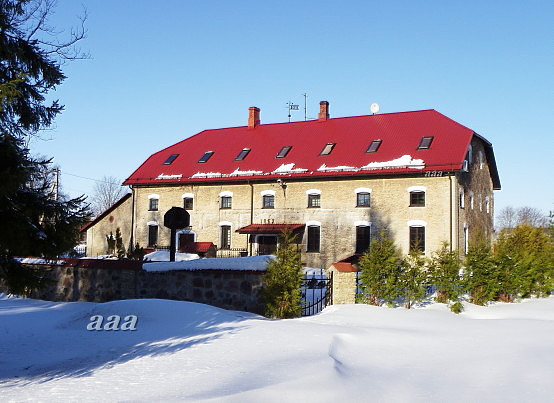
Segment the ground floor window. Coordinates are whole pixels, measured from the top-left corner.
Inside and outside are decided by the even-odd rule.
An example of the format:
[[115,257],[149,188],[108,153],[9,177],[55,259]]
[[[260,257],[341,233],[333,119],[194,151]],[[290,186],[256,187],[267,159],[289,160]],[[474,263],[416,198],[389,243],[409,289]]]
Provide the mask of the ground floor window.
[[220,227],[221,235],[220,239],[221,239],[220,249],[228,249],[230,248],[231,234],[231,226],[229,225],[223,225]]
[[158,225],[149,225],[148,228],[148,247],[156,247],[158,243]]
[[416,251],[425,252],[425,227],[421,226],[410,226],[409,229],[410,233],[409,234],[410,240],[409,238],[410,244],[410,251]]
[[318,226],[310,225],[312,226],[308,226],[307,237],[307,252],[319,252],[320,250],[320,227]]
[[362,254],[369,250],[370,242],[370,232],[371,226],[356,226],[356,249],[355,254]]

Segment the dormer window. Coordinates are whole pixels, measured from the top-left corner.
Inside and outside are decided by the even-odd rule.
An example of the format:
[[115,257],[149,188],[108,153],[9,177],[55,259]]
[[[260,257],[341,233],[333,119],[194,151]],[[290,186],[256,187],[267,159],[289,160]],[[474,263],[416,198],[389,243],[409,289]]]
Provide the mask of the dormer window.
[[276,156],[276,158],[283,158],[288,154],[292,147],[293,146],[284,146],[279,152]]
[[327,143],[324,147],[320,154],[319,154],[320,156],[329,155],[332,151],[336,143]]
[[208,151],[202,156],[198,162],[199,163],[203,163],[207,162],[214,153],[213,151]]
[[180,155],[178,154],[172,154],[167,158],[163,164],[164,165],[169,165],[173,163],[175,159]]
[[418,146],[418,150],[421,149],[429,149],[434,137],[432,136],[426,136],[422,137]]
[[235,161],[241,161],[245,159],[248,154],[251,150],[250,148],[244,148],[237,156],[235,159]]
[[382,142],[382,140],[373,140],[366,151],[366,153],[372,153],[377,152]]

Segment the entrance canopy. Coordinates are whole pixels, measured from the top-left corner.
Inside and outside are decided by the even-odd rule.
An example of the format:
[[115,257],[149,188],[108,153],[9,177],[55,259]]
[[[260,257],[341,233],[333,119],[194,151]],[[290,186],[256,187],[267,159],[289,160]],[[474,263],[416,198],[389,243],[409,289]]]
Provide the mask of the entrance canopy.
[[288,231],[295,232],[303,230],[306,224],[250,224],[250,225],[237,229],[236,232],[243,234],[279,234],[284,231]]

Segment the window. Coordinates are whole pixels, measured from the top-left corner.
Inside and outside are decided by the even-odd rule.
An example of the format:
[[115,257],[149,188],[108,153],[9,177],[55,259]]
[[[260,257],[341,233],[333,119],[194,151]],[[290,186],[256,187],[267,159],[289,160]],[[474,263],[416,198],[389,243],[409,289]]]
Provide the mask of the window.
[[324,147],[320,154],[319,154],[320,156],[329,155],[332,151],[336,143],[327,143]]
[[479,168],[483,170],[484,160],[483,152],[481,151],[478,152],[479,164]]
[[276,156],[276,158],[283,158],[288,154],[292,147],[293,146],[284,146],[279,152]]
[[320,226],[313,225],[309,225],[311,226],[308,226],[307,239],[307,252],[319,252],[320,250]]
[[367,192],[360,192],[358,193],[357,194],[357,202],[356,206],[359,207],[370,207],[370,196],[371,194]]
[[464,240],[464,253],[467,254],[469,249],[469,237],[468,228],[466,224],[464,224],[463,232]]
[[356,249],[355,254],[362,254],[369,250],[370,242],[370,232],[371,226],[356,226]]
[[320,206],[320,194],[311,193],[313,194],[308,194],[308,208],[319,208]]
[[474,196],[473,192],[470,192],[469,195],[469,200],[470,208],[473,209],[474,209]]
[[232,207],[232,197],[230,196],[221,196],[220,207],[220,209],[231,209]]
[[193,208],[193,198],[191,197],[184,197],[183,200],[183,208],[186,210],[192,210]]
[[149,211],[157,211],[159,206],[159,199],[157,198],[149,198]]
[[156,247],[158,242],[158,225],[148,225],[148,247]]
[[231,234],[231,226],[229,225],[222,225],[220,226],[221,238],[221,244],[220,249],[228,249],[230,248]]
[[169,165],[173,163],[173,161],[180,155],[178,154],[172,154],[167,158],[163,164],[165,165]]
[[423,191],[411,191],[410,194],[410,207],[424,207],[425,205],[425,192]]
[[459,196],[459,207],[461,208],[465,208],[465,197],[464,190],[462,189],[460,189]]
[[425,226],[409,226],[409,233],[410,251],[416,251],[425,252]]
[[490,213],[490,200],[488,196],[486,196],[485,199],[485,207],[486,213]]
[[366,151],[366,153],[372,153],[377,152],[382,142],[382,140],[373,140]]
[[432,136],[425,136],[423,137],[422,137],[418,146],[418,149],[429,149],[434,137]]
[[270,209],[274,208],[274,195],[265,195],[261,198],[263,199],[263,203],[262,208],[266,209]]
[[207,162],[214,153],[213,151],[208,151],[199,159],[198,163],[203,163]]
[[245,159],[248,154],[248,153],[252,150],[248,148],[244,148],[237,156],[235,159],[237,161],[241,161]]

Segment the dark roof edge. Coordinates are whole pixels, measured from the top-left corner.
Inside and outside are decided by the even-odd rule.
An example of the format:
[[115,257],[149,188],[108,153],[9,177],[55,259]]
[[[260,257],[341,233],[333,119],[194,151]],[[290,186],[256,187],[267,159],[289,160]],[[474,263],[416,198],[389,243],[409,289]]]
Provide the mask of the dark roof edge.
[[482,136],[474,132],[473,135],[482,141],[484,145],[486,157],[489,164],[489,169],[494,190],[501,190],[501,184],[498,171],[493,149],[492,143],[490,142]]

